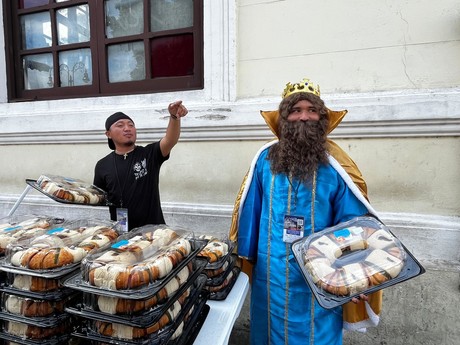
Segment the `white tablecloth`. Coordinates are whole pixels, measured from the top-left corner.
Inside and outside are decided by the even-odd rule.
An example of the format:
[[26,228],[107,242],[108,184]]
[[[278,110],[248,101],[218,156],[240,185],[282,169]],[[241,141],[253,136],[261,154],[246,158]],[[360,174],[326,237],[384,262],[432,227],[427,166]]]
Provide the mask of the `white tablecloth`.
[[239,315],[249,289],[249,281],[248,276],[241,271],[232,289],[226,299],[222,301],[208,301],[207,304],[211,307],[205,321],[193,345],[206,345],[210,344],[217,345],[223,345],[228,344],[229,338],[235,322]]

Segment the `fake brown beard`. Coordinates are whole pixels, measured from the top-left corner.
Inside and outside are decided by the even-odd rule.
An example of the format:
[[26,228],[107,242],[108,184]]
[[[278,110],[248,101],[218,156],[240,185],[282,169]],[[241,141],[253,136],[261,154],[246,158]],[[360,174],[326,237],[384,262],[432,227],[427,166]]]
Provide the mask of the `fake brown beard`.
[[327,155],[327,133],[328,119],[322,116],[319,121],[302,121],[290,122],[285,119],[280,118],[279,128],[280,134],[279,142],[271,147],[268,156],[268,158],[271,163],[271,169],[274,174],[284,173],[289,176],[290,174],[294,177],[304,182],[311,181],[314,173],[317,169],[319,164],[328,162]]

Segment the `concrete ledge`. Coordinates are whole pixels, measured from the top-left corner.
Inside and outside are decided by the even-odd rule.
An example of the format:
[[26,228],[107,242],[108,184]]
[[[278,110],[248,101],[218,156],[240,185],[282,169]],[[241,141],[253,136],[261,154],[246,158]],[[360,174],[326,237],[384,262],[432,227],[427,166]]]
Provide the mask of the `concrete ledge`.
[[[401,213],[380,213],[380,218],[404,244],[425,267],[436,270],[459,271],[460,267],[460,252],[457,247],[460,242],[460,217]],[[198,234],[222,235],[228,233],[230,227],[233,205],[192,204],[178,203],[162,203],[166,221],[169,225],[184,227]],[[44,196],[31,194],[26,196],[16,210],[14,214],[45,214],[72,219],[84,217],[103,218],[108,218],[108,208],[64,204],[56,202]],[[18,196],[13,195],[5,196],[0,196],[0,215],[6,216],[18,200]]]

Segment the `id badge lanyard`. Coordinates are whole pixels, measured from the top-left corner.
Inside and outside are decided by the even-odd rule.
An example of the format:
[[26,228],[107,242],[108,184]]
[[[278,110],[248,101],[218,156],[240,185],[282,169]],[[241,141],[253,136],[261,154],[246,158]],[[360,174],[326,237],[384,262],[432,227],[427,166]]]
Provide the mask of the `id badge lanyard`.
[[[296,212],[298,193],[299,188],[301,184],[300,180],[295,188],[293,185],[292,173],[289,176],[289,185],[290,183],[288,194],[288,211],[284,218],[283,237],[283,241],[287,243],[291,243],[299,239],[304,237],[305,227],[305,220],[303,216],[298,216],[294,214],[291,214],[291,208],[290,210],[292,190],[294,189],[294,212]],[[316,194],[316,170],[313,175],[312,192],[311,208],[312,234],[314,231],[314,206]]]
[[123,182],[123,186],[121,186],[118,170],[118,167],[116,161],[116,157],[114,154],[113,159],[118,187],[120,191],[120,201],[119,203],[120,207],[117,207],[116,212],[117,219],[123,231],[126,232],[128,231],[128,209],[123,207],[124,206],[123,202],[123,198],[124,192],[128,178],[132,168],[132,162],[135,154],[132,154],[129,161],[127,171],[126,169],[126,174],[125,178]]

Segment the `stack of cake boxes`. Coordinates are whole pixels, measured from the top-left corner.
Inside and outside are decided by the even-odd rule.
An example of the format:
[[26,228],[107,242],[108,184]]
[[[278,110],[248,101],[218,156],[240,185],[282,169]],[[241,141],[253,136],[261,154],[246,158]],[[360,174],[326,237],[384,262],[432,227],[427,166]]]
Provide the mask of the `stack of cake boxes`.
[[[62,219],[31,216],[14,216],[4,219],[2,223],[12,225],[1,228],[0,235],[3,239],[2,243],[9,243],[4,249],[1,267],[4,277],[1,287],[1,307],[0,318],[2,323],[0,337],[6,343],[33,344],[38,342],[42,344],[66,344],[70,338],[70,332],[72,324],[71,317],[65,310],[65,306],[79,298],[80,293],[64,286],[63,281],[70,275],[79,270],[81,259],[86,255],[90,248],[79,246],[83,243],[90,244],[91,248],[109,242],[119,233],[113,228],[114,222],[94,220],[75,220],[71,222],[66,222]],[[48,225],[42,228],[24,227],[29,223],[35,220],[40,225],[45,219]],[[112,232],[110,236],[103,235],[103,230]]]
[[212,248],[214,244],[220,247],[225,246],[227,252],[221,257],[214,255],[208,257],[209,261],[204,270],[207,277],[205,286],[205,290],[209,291],[209,300],[214,300],[218,301],[225,300],[232,288],[241,270],[238,264],[237,255],[232,253],[235,247],[235,243],[227,239],[210,238],[205,249],[209,249],[209,252],[212,252]]
[[[208,261],[197,256],[206,244],[204,240],[194,239],[192,234],[186,230],[169,228],[164,225],[146,225],[123,235],[108,249],[94,251],[83,260],[80,273],[66,280],[65,285],[83,293],[82,302],[66,308],[67,312],[79,318],[81,326],[72,333],[74,337],[83,340],[84,344],[95,343],[140,344],[186,344],[199,330],[196,325],[204,323],[206,303],[209,293],[203,289],[206,282],[206,276],[202,273]],[[171,230],[175,235],[169,242],[158,244],[158,240],[164,241],[165,236],[157,235],[157,230],[161,234]]]
[[[159,277],[144,282],[135,287],[129,283],[117,290],[113,273],[106,270],[108,280],[96,286],[90,273],[92,268],[101,265],[102,258],[124,252],[126,248],[136,249],[128,244],[150,237],[157,230],[164,230],[167,226],[145,226],[123,235],[115,222],[103,220],[82,220],[66,221],[57,218],[30,216],[20,216],[3,219],[0,229],[0,250],[3,255],[0,317],[2,323],[0,337],[7,343],[32,344],[95,344],[104,343],[131,344],[168,344],[179,345],[190,344],[199,331],[209,310],[206,300],[225,300],[239,273],[236,256],[232,254],[234,243],[228,240],[194,238],[192,234],[183,230],[170,230],[178,235],[173,241],[150,251],[144,250],[130,257],[139,259],[128,263],[119,262],[111,268],[131,269],[136,266],[155,264],[155,258],[168,256],[171,251],[177,251],[178,238],[190,244],[189,252]],[[202,251],[208,244],[212,251],[212,241],[220,242],[227,250],[211,258],[202,255]],[[40,260],[29,253],[47,253]],[[64,257],[66,253],[72,253],[72,258]],[[111,229],[111,235],[107,236],[107,229]]]

